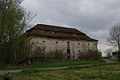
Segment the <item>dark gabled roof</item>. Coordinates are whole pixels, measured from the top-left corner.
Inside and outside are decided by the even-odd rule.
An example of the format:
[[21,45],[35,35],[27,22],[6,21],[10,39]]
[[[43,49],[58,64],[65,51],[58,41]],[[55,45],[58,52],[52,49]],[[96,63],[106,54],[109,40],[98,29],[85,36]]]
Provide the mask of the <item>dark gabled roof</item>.
[[61,32],[70,33],[81,34],[85,34],[83,33],[78,30],[74,28],[69,28],[57,26],[51,25],[41,24],[37,24],[36,26],[27,31],[28,32],[32,30],[42,30],[56,32]]
[[[41,24],[37,24],[36,26],[28,30],[27,30],[25,34],[31,36],[39,36],[52,38],[63,39],[72,39],[81,40],[94,41],[98,41],[89,37],[84,33],[74,28],[69,28],[57,26],[51,25]],[[54,32],[54,35],[48,34],[50,33],[46,34],[48,33],[44,33],[41,31]],[[57,32],[62,33],[66,33],[70,35],[64,35],[60,34],[62,35],[56,33],[59,33]],[[75,34],[79,36],[77,36],[71,35],[71,34]]]

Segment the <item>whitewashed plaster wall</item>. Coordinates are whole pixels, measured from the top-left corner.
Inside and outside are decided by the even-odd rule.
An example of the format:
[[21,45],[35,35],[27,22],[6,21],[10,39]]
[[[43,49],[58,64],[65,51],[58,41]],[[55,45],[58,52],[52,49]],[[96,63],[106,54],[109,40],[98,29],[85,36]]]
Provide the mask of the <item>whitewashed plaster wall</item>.
[[46,53],[49,52],[53,51],[60,50],[64,52],[67,52],[67,43],[69,40],[70,44],[70,51],[71,55],[73,52],[76,56],[78,52],[85,52],[89,50],[97,50],[97,42],[93,41],[94,42],[90,41],[86,41],[80,40],[81,41],[76,40],[72,40],[58,39],[47,38],[41,37],[30,37],[29,39],[30,41],[31,46],[32,44],[32,51],[34,51],[36,47],[41,47]]

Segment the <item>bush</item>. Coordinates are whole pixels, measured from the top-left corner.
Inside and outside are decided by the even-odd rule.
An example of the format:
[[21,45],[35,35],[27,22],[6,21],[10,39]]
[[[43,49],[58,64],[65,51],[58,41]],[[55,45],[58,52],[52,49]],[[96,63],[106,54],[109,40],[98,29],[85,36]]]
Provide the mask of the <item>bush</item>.
[[45,47],[36,46],[34,51],[31,51],[31,52],[30,56],[29,56],[32,61],[43,61],[44,59],[45,54],[46,52],[42,49],[45,49]]
[[2,75],[1,77],[0,75],[0,80],[4,80]]
[[97,51],[89,50],[86,52],[82,52],[78,53],[78,59],[83,60],[96,60],[101,59],[101,52]]
[[59,51],[55,51],[49,52],[45,54],[45,59],[48,60],[66,60],[67,58],[67,54],[63,52],[60,50]]

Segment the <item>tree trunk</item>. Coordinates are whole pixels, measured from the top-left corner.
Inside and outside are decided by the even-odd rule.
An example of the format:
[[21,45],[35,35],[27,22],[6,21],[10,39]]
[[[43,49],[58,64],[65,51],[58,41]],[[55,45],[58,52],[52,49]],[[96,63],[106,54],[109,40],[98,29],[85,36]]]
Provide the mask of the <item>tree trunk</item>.
[[118,51],[120,51],[120,44],[119,39],[117,43],[118,47]]

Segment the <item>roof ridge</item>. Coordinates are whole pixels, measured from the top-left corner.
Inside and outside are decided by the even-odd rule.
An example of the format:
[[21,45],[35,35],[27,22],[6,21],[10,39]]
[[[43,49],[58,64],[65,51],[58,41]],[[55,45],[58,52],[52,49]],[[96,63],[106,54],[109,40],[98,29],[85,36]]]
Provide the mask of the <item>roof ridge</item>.
[[61,28],[71,29],[75,29],[78,30],[75,28],[67,27],[58,25],[46,24],[38,24],[35,26],[40,25],[47,26],[51,26]]
[[[57,33],[63,33],[61,35],[59,34],[60,35],[57,34],[56,37],[61,37],[59,36],[66,38],[64,37],[66,36],[62,35],[64,32],[68,37],[72,38],[73,37],[77,37],[75,38],[80,37],[77,35],[81,35],[81,37],[85,36],[83,37],[86,38],[90,40],[94,39],[92,38],[91,38],[84,33],[75,28],[70,28],[58,26],[52,25],[42,24],[38,24],[36,25],[32,28],[26,31],[28,34],[33,35],[43,35],[42,31],[40,30],[46,31],[44,32],[48,32],[47,34],[43,34],[50,37],[51,36],[53,35],[51,34],[52,35],[48,34],[48,33],[53,32],[57,32],[55,33],[59,32]],[[67,33],[68,34],[66,34],[66,33]],[[74,36],[74,34],[75,34],[75,35]],[[55,37],[55,36],[54,35],[54,37]]]

